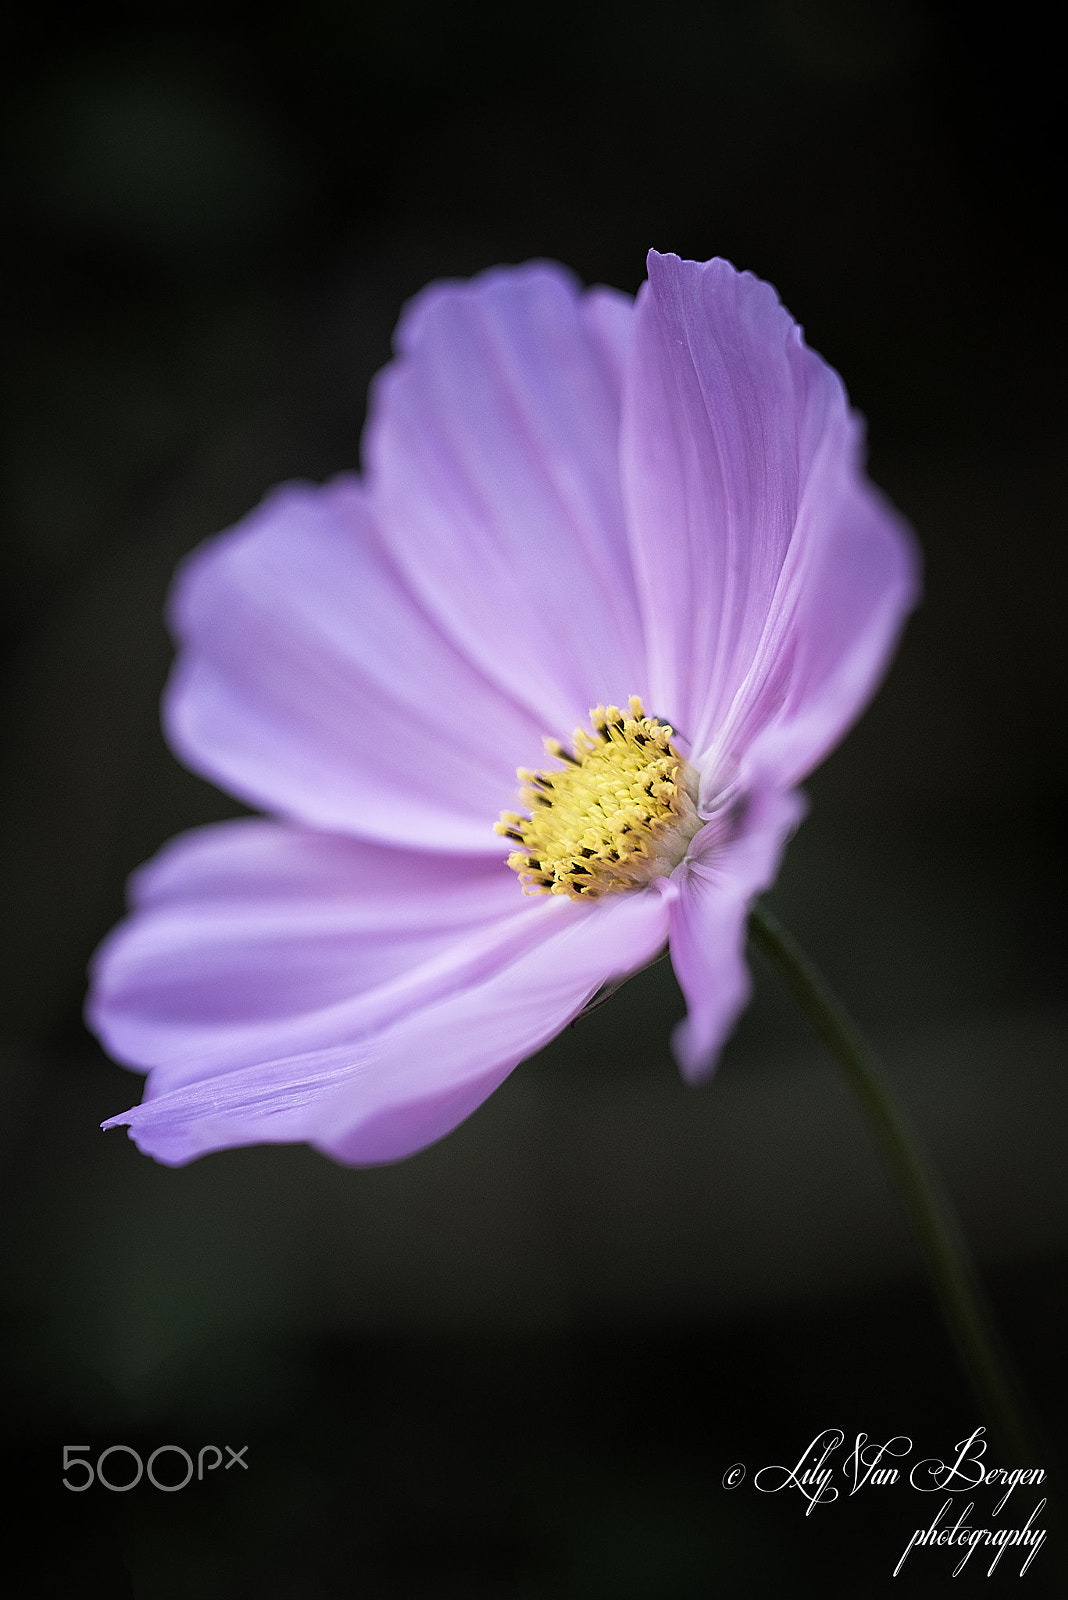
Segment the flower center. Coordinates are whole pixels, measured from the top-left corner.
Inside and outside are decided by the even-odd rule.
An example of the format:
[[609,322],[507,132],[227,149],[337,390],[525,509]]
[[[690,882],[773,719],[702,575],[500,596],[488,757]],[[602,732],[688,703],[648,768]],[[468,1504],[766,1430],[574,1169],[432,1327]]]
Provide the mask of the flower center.
[[675,730],[655,717],[646,717],[639,697],[630,697],[628,716],[614,706],[599,706],[589,713],[595,736],[576,728],[571,752],[554,739],[545,739],[546,751],[565,766],[558,770],[535,772],[520,767],[520,799],[531,815],[505,811],[494,829],[520,846],[508,856],[508,865],[516,871],[527,894],[555,893],[586,900],[639,887],[671,872],[683,858],[690,840],[702,824],[697,812],[698,775],[671,744]]

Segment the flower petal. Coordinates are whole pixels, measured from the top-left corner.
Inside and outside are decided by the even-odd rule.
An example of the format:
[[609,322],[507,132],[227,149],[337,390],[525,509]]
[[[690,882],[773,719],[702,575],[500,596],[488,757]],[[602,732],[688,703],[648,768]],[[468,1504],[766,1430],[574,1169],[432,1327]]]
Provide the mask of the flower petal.
[[846,414],[828,427],[811,471],[799,511],[797,537],[785,566],[757,655],[708,756],[710,765],[718,764],[719,754],[745,749],[751,774],[789,786],[803,779],[827,754],[862,711],[886,671],[905,620],[920,594],[920,561],[910,530],[862,476],[862,426],[854,414]]
[[249,801],[314,826],[423,847],[502,854],[492,826],[501,809],[515,803],[515,768],[537,754],[543,729],[448,642],[409,591],[386,554],[355,480],[339,480],[320,490],[290,485],[274,493],[236,529],[196,550],[181,572],[172,598],[171,621],[183,648],[165,698],[165,720],[171,743],[188,764]]
[[699,265],[652,252],[649,281],[639,298],[635,354],[624,409],[623,470],[650,656],[651,703],[689,738],[699,764],[736,771],[759,732],[776,722],[780,734],[762,755],[781,760],[777,780],[786,785],[811,768],[851,721],[881,672],[916,587],[915,557],[906,529],[862,477],[858,429],[837,375],[813,353],[769,286],[719,260]]
[[534,713],[544,732],[565,737],[593,705],[645,692],[644,650],[619,484],[619,409],[622,372],[633,314],[621,297],[602,290],[584,297],[562,268],[538,264],[487,273],[469,285],[444,284],[427,290],[408,307],[398,331],[398,358],[377,380],[365,445],[371,505],[410,584],[444,629],[484,670]]
[[774,880],[786,841],[803,816],[804,801],[797,792],[766,791],[749,799],[739,832],[728,844],[709,844],[706,836],[716,832],[715,822],[693,841],[694,856],[676,875],[681,890],[670,908],[670,949],[672,964],[687,1002],[687,1016],[673,1034],[673,1048],[685,1078],[698,1082],[711,1071],[720,1049],[749,998],[751,983],[744,956],[748,909],[752,899]]
[[603,984],[646,963],[662,945],[667,934],[669,893],[652,891],[588,907],[566,902],[540,926],[543,937],[517,954],[515,943],[505,943],[496,971],[437,996],[431,1003],[397,1014],[390,1025],[351,1044],[270,1061],[185,1086],[150,1099],[104,1126],[128,1125],[139,1148],[167,1163],[180,1164],[208,1151],[256,1142],[309,1141],[336,1159],[356,1165],[398,1160],[449,1132],[485,1098],[518,1063],[551,1039]]
[[533,904],[521,895],[514,873],[493,858],[412,852],[251,819],[207,828],[177,839],[136,875],[132,885],[135,913],[114,932],[95,957],[90,1019],[113,1055],[142,1069],[153,1068],[152,1094],[266,1060],[351,1042],[391,1022],[404,1006],[422,1005],[464,982],[478,981],[546,935],[543,930],[567,914],[566,904]]

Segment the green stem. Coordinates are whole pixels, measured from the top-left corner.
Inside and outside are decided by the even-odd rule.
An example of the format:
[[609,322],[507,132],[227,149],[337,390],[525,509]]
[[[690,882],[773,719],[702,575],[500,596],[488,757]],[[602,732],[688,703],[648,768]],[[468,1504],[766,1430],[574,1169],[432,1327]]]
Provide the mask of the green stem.
[[765,906],[751,907],[749,929],[753,942],[775,968],[846,1075],[867,1116],[889,1164],[914,1229],[956,1350],[990,1431],[1018,1465],[1045,1465],[1010,1358],[1001,1344],[954,1212],[897,1104],[882,1067],[822,975]]

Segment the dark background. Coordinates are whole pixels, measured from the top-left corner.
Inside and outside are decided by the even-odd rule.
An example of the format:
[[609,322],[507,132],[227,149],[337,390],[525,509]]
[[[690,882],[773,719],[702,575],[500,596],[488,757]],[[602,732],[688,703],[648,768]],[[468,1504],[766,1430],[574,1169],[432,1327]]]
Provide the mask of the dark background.
[[[285,477],[321,478],[357,462],[364,398],[403,300],[430,279],[539,255],[563,259],[586,280],[636,289],[649,245],[702,259],[719,253],[771,280],[870,420],[872,474],[914,522],[925,550],[928,589],[886,687],[861,725],[808,785],[813,807],[771,897],[873,1035],[951,1190],[1050,1442],[1063,1427],[1067,1204],[1062,959],[1064,309],[1055,108],[1062,66],[1028,8],[821,0],[720,4],[366,5],[325,0],[255,13],[162,0],[154,5],[15,6],[5,26],[4,554],[3,1117],[7,1560],[19,1594],[184,1597],[680,1600],[701,1596],[937,1594],[951,1581],[949,1552],[915,1552],[897,1581],[891,1568],[938,1498],[893,1485],[805,1516],[799,1499],[720,1487],[729,1464],[793,1463],[821,1428],[913,1436],[917,1455],[944,1454],[980,1420],[955,1368],[896,1202],[853,1103],[767,975],[709,1087],[684,1089],[666,1049],[681,1004],[666,967],[645,975],[545,1051],[446,1142],[395,1168],[347,1172],[302,1148],[242,1149],[167,1171],[97,1124],[138,1097],[138,1081],[104,1059],[79,1022],[87,956],[121,911],[124,876],[173,832],[240,809],[172,761],[157,731],[157,700],[169,658],[160,609],[174,561]],[[174,1494],[64,1490],[60,1446],[249,1444],[248,1464]],[[1033,1595],[1049,1593],[1045,1552],[1027,1577]],[[995,1581],[1014,1586],[1020,1558],[1005,1557]]]

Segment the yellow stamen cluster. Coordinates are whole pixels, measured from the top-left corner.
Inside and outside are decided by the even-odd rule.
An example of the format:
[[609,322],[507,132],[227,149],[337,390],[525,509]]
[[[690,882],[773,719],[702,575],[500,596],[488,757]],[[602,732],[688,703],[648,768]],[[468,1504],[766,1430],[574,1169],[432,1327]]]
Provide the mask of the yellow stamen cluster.
[[520,847],[508,857],[508,865],[518,873],[526,894],[561,894],[589,900],[649,883],[654,877],[668,875],[684,856],[688,843],[701,824],[696,810],[697,774],[671,744],[675,730],[655,717],[646,717],[639,697],[630,697],[628,716],[615,706],[599,706],[589,713],[595,736],[576,728],[571,752],[553,738],[544,740],[547,752],[564,765],[558,770],[536,772],[519,768],[520,798],[531,814],[504,812],[495,829]]

